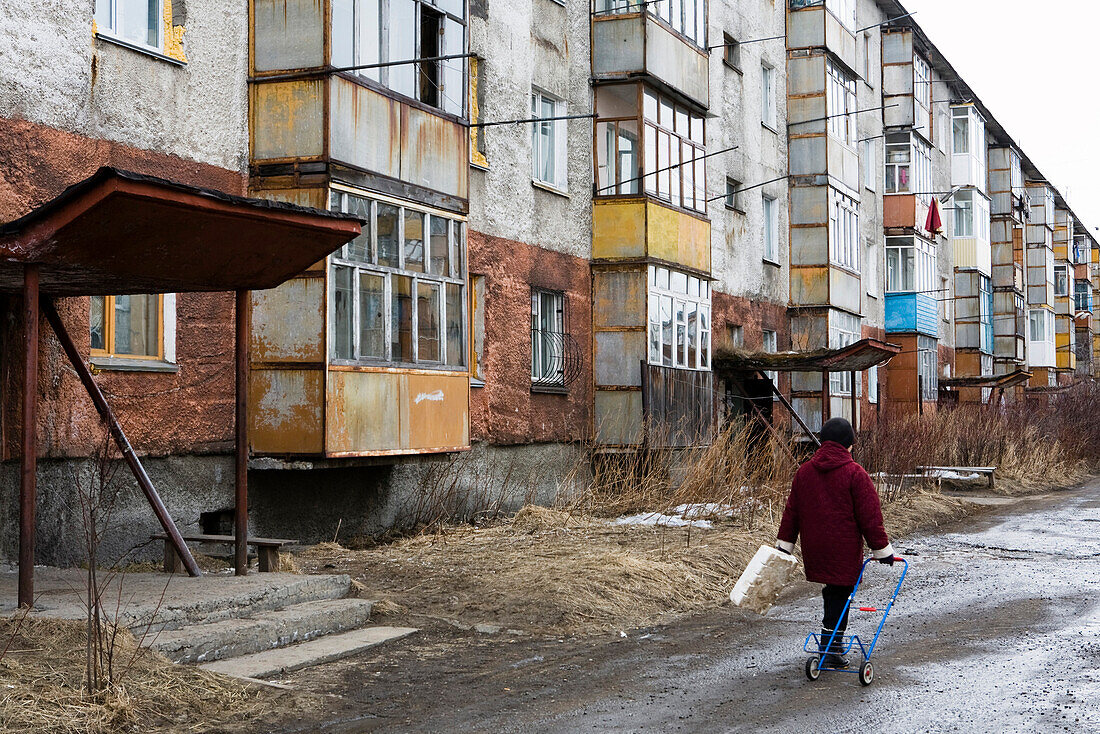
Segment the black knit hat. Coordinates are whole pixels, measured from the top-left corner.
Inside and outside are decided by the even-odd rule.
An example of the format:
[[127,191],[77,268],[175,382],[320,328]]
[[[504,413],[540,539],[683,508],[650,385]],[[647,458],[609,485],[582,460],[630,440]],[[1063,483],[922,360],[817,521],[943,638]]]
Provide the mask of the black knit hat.
[[832,441],[840,444],[847,449],[853,445],[855,438],[854,431],[851,424],[844,418],[837,417],[826,421],[821,430],[820,437],[822,441]]

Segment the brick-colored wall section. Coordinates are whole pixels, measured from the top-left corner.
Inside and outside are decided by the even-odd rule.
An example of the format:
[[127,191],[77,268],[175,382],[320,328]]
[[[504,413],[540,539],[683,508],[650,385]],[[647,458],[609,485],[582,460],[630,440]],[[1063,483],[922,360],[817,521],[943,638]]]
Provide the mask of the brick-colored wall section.
[[[470,231],[468,241],[470,274],[485,276],[485,333],[483,363],[485,386],[471,389],[471,436],[473,440],[497,444],[573,441],[586,440],[590,434],[591,374],[591,281],[588,261],[519,242]],[[582,356],[581,375],[566,387],[566,394],[532,393],[530,376],[531,364],[531,287],[565,293],[565,329],[575,340]]]
[[[232,447],[234,406],[233,341],[233,295],[226,293],[180,294],[177,299],[176,339],[178,374],[102,372],[96,378],[137,452],[145,454],[202,453],[227,451]],[[172,156],[87,137],[18,120],[0,118],[0,139],[9,143],[0,147],[0,222],[18,218],[106,165],[240,195],[247,193],[245,174]],[[40,322],[39,441],[41,455],[55,457],[87,455],[102,436],[95,410],[44,319]],[[20,297],[0,297],[0,383],[2,390],[3,459],[18,456],[23,348]],[[89,354],[88,299],[74,298],[58,302],[60,314],[81,352]]]

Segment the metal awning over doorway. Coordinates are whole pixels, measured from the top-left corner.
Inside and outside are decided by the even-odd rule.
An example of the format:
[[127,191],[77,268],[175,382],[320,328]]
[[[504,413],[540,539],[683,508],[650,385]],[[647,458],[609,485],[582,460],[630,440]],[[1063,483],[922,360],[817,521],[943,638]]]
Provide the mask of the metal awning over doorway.
[[[767,371],[821,373],[823,378],[821,396],[823,421],[828,419],[829,407],[829,373],[847,372],[852,374],[852,396],[853,408],[858,398],[855,388],[855,374],[886,363],[902,350],[900,346],[871,338],[867,338],[841,348],[804,351],[772,352],[753,352],[737,349],[716,351],[713,361],[713,370],[718,377],[739,385],[746,375],[762,374]],[[773,394],[814,442],[819,443],[818,439],[773,382],[771,389]],[[853,417],[858,412],[853,409]]]
[[229,291],[236,292],[236,401],[235,424],[236,480],[236,573],[247,573],[247,407],[249,290],[272,288],[309,267],[361,233],[361,221],[353,217],[276,202],[241,197],[106,167],[21,218],[0,226],[0,291],[24,295],[24,364],[20,509],[19,606],[32,606],[36,491],[38,342],[39,316],[44,314],[179,555],[191,576],[201,573],[56,310],[53,299],[62,297],[176,292]]

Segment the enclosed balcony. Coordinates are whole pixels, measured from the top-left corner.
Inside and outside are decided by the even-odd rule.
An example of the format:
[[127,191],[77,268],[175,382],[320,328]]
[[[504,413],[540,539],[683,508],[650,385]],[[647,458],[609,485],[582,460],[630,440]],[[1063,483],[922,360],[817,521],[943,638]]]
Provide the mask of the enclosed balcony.
[[990,226],[989,201],[978,189],[966,189],[956,193],[952,200],[951,216],[947,217],[949,223],[954,254],[954,263],[956,268],[975,269],[987,276],[992,275],[992,254],[990,240]]
[[826,49],[850,69],[857,69],[856,16],[856,0],[789,0],[787,39],[788,49]]
[[889,128],[908,128],[918,133],[926,140],[930,139],[930,119],[932,104],[932,74],[930,65],[916,49],[912,29],[884,29],[882,36],[884,123]]
[[1044,308],[1037,308],[1028,310],[1028,363],[1030,367],[1047,368],[1052,368],[1057,366],[1055,342],[1055,316],[1053,312]]
[[973,187],[984,193],[987,189],[987,146],[985,121],[974,105],[961,105],[952,107],[952,186]]
[[709,106],[709,71],[706,35],[706,0],[659,0],[645,4],[631,0],[597,0],[592,20],[592,74],[596,80],[623,80],[645,76],[657,81],[705,108]]
[[939,301],[937,297],[937,261],[935,245],[919,236],[892,236],[886,238],[886,329],[888,333],[922,333],[933,337],[938,336],[939,322]]
[[991,212],[992,216],[1011,217],[1014,223],[1023,224],[1030,215],[1030,198],[1024,185],[1021,157],[1015,149],[1004,147],[988,149],[988,168],[989,192],[992,200]]
[[465,3],[442,0],[433,5],[419,0],[394,0],[381,6],[364,0],[333,0],[327,3],[278,0],[254,0],[252,19],[252,77],[250,85],[250,150],[255,188],[279,187],[278,176],[305,178],[343,168],[344,178],[376,190],[457,211],[466,209],[469,137],[465,122],[467,93],[465,57],[346,71],[336,69],[444,56],[462,56],[466,50]]

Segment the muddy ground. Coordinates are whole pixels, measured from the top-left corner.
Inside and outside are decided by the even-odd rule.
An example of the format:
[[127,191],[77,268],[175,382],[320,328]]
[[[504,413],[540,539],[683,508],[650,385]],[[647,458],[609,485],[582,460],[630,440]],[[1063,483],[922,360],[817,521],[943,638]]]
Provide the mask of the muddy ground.
[[[284,683],[327,697],[323,716],[294,716],[290,711],[256,725],[270,732],[462,731],[507,732],[654,731],[732,732],[890,731],[913,732],[1100,731],[1100,481],[1078,489],[1020,500],[997,500],[981,517],[964,520],[939,533],[899,538],[895,545],[911,559],[910,573],[874,655],[875,681],[862,689],[853,675],[834,672],[811,684],[803,675],[802,638],[820,622],[818,587],[800,583],[763,619],[729,607],[693,615],[664,626],[612,634],[566,637],[472,633],[443,628],[428,629],[407,641],[360,656],[294,674]],[[860,602],[881,605],[898,571],[872,566],[873,578]],[[868,639],[876,619],[869,615],[854,617],[850,630]]]

